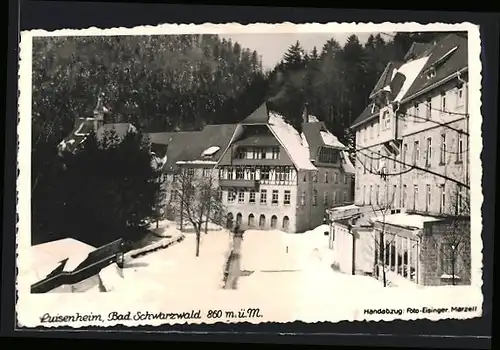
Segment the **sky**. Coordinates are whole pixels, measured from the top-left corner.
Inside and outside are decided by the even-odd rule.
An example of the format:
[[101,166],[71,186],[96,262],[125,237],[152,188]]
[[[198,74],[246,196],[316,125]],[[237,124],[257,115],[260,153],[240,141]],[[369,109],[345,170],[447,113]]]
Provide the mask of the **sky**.
[[[357,35],[361,43],[364,44],[370,35],[375,33],[363,32],[365,33],[290,33],[268,34],[264,33],[260,34],[246,34],[242,33],[234,34],[221,34],[220,36],[227,39],[231,39],[234,42],[238,42],[241,46],[252,50],[256,50],[262,57],[262,61],[264,70],[271,69],[282,59],[284,54],[291,45],[295,44],[297,39],[306,51],[310,52],[314,46],[320,51],[326,41],[332,38],[336,40],[342,45],[344,45],[348,37],[353,34]],[[383,39],[389,40],[392,38],[384,34]]]

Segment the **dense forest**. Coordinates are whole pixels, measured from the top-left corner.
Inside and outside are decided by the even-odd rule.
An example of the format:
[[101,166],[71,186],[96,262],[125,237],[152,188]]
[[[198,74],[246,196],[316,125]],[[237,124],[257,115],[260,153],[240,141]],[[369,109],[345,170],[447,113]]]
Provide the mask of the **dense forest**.
[[[65,37],[40,37],[33,40],[32,138],[32,191],[34,223],[32,227],[34,236],[39,229],[54,237],[54,230],[66,230],[70,228],[51,227],[49,222],[65,216],[63,212],[49,214],[72,200],[51,195],[64,189],[63,184],[79,183],[74,179],[67,179],[69,173],[61,171],[61,162],[56,153],[56,146],[73,128],[75,118],[91,114],[99,93],[103,93],[105,104],[115,122],[131,122],[142,132],[151,132],[198,129],[207,124],[238,122],[266,100],[270,109],[280,113],[294,125],[300,129],[300,117],[305,104],[309,105],[309,111],[323,121],[340,140],[352,146],[352,138],[347,128],[366,106],[369,93],[389,60],[402,60],[413,41],[429,41],[435,39],[437,33],[398,33],[394,35],[371,35],[364,44],[354,35],[350,36],[344,46],[332,38],[319,48],[306,52],[299,41],[291,46],[271,72],[263,72],[259,53],[215,35]],[[96,172],[106,173],[106,169],[92,166]],[[71,176],[78,177],[80,172],[71,171]],[[73,191],[75,201],[80,196]],[[141,147],[136,147],[139,155]]]

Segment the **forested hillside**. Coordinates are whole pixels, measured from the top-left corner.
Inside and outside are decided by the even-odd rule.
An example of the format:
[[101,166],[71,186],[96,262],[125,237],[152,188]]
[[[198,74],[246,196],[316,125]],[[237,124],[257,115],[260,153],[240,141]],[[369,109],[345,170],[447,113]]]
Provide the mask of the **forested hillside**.
[[114,36],[92,37],[44,37],[35,39],[33,49],[33,114],[36,137],[43,126],[45,136],[59,140],[69,132],[76,116],[92,112],[99,91],[104,93],[106,105],[116,121],[130,121],[145,131],[168,131],[199,128],[205,124],[231,121],[248,113],[263,100],[266,89],[266,81],[262,73],[261,64],[256,53],[213,35],[177,35],[173,36]]
[[398,33],[393,36],[377,34],[369,37],[366,43],[361,43],[356,35],[351,35],[343,47],[336,40],[331,39],[324,44],[322,48],[315,48],[309,52],[304,51],[300,42],[290,47],[284,55],[283,59],[270,74],[268,79],[270,87],[268,92],[269,106],[276,111],[284,114],[291,123],[300,129],[301,115],[304,104],[308,103],[309,112],[325,122],[332,132],[344,143],[353,146],[353,137],[349,132],[348,128],[368,104],[369,95],[388,62],[402,60],[414,41],[423,42],[428,42],[433,40],[437,37],[437,33]]

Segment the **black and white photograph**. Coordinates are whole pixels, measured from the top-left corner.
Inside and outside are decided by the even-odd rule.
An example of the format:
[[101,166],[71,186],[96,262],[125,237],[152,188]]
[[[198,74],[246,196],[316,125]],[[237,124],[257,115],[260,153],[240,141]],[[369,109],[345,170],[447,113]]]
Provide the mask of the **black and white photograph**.
[[17,275],[17,315],[20,326],[31,327],[188,324],[211,323],[316,322],[466,319],[482,315],[482,227],[481,44],[478,27],[470,23],[421,25],[416,23],[229,24],[165,25],[154,27],[46,31],[36,30],[21,32],[19,72]]

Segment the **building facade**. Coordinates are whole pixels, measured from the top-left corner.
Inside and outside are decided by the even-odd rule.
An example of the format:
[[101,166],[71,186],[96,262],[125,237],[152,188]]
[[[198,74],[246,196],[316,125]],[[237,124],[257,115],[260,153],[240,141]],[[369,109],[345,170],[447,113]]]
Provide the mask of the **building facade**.
[[324,219],[326,209],[334,203],[352,202],[350,183],[355,169],[346,155],[345,148],[326,128],[324,124],[305,111],[301,134],[280,116],[269,112],[264,104],[238,124],[211,125],[200,131],[188,133],[159,133],[151,135],[152,143],[168,145],[166,171],[173,178],[180,167],[204,173],[203,177],[213,176],[220,191],[221,200],[227,211],[226,227],[231,228],[237,225],[243,229],[278,229],[290,232],[302,232],[320,225]]
[[[469,137],[467,36],[460,33],[452,33],[440,37],[432,43],[416,43],[412,45],[403,62],[390,62],[370,95],[370,103],[351,127],[356,133],[356,157],[355,204],[359,207],[373,207],[373,242],[375,273],[380,279],[383,269],[390,280],[397,284],[408,282],[430,285],[453,284],[470,283],[470,266],[461,265],[461,276],[455,276],[450,272],[448,254],[451,248],[470,255],[470,226],[456,223],[470,222],[469,203]],[[460,227],[456,233],[460,240],[447,243],[442,239],[450,222]],[[463,257],[463,262],[471,258]]]
[[450,34],[431,44],[414,44],[408,53],[405,62],[389,64],[373,91],[370,104],[352,126],[356,133],[356,168],[355,205],[384,205],[429,214],[453,214],[460,209],[462,198],[468,197],[469,173],[468,101],[467,38],[459,34]]

